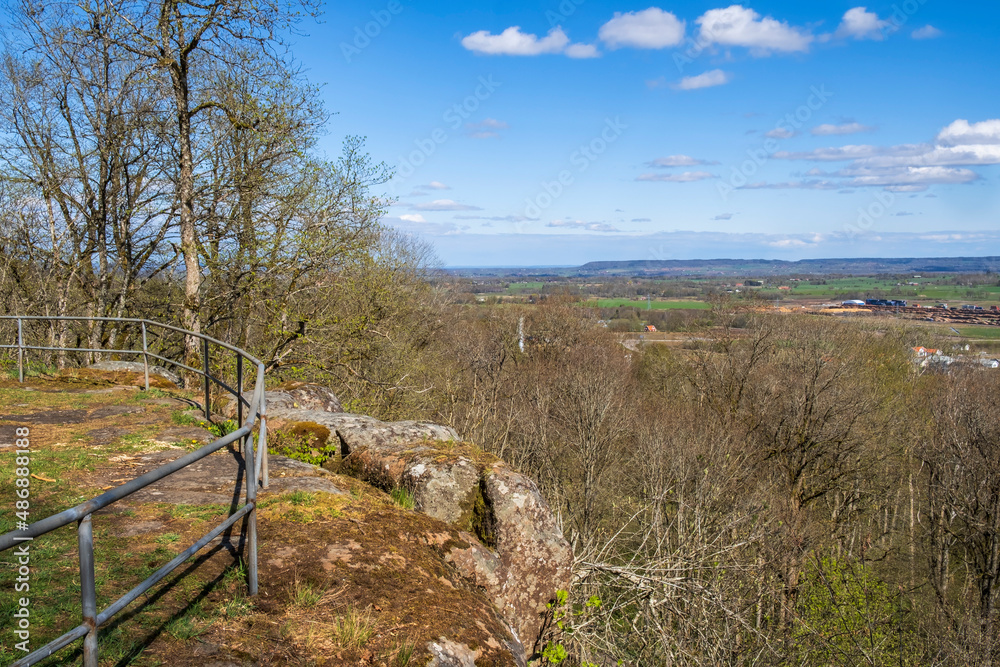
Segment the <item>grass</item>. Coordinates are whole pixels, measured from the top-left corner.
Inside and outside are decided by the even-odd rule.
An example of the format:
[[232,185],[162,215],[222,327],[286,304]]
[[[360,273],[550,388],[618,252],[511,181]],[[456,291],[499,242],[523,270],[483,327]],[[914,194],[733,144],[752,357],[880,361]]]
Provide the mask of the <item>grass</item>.
[[291,600],[293,604],[299,607],[306,608],[316,606],[321,600],[326,592],[324,588],[317,585],[311,582],[302,580],[296,575],[291,594]]
[[400,487],[392,489],[390,494],[394,502],[405,509],[412,510],[415,506],[415,501],[413,493],[410,490]]
[[412,659],[416,646],[414,642],[404,641],[395,646],[390,653],[390,657],[385,661],[395,667],[408,667]]
[[[222,614],[234,617],[246,615],[253,609],[245,595],[245,570],[237,568],[224,579],[216,578],[200,566],[192,571],[193,559],[101,629],[99,642],[102,664],[154,663],[143,655],[154,639],[160,635],[181,642],[201,635],[212,625],[206,617]],[[105,607],[175,556],[179,546],[189,544],[204,532],[203,522],[225,514],[225,506],[176,506],[156,503],[132,505],[126,500],[115,506],[121,511],[93,516],[98,609]],[[148,405],[145,415],[158,417],[160,422],[101,446],[93,446],[89,433],[97,427],[124,425],[135,416],[127,415],[76,424],[40,424],[30,426],[32,445],[30,472],[43,479],[31,478],[29,522],[39,521],[98,494],[101,490],[90,473],[98,468],[121,467],[122,454],[146,449],[145,436],[171,422],[169,406]],[[39,648],[79,622],[81,612],[76,528],[71,524],[31,541],[31,650]],[[85,409],[132,402],[141,397],[131,392],[99,395],[59,391],[64,385],[58,378],[31,385],[52,384],[29,394],[19,387],[0,387],[0,404],[7,406],[6,412],[25,413],[57,409]],[[15,529],[14,502],[14,462],[0,449],[0,533]],[[0,589],[13,591],[17,569],[13,569],[13,551],[0,553]],[[136,537],[121,529],[137,522],[162,523],[169,521],[171,527]],[[0,596],[0,627],[11,628],[15,609],[13,596]],[[80,660],[78,647],[64,650],[44,662],[49,665],[77,664]],[[22,656],[5,637],[0,644],[0,664],[7,664]],[[226,601],[205,611],[206,596]],[[222,563],[213,557],[207,570],[222,571],[225,555]]]
[[1000,327],[994,326],[955,326],[955,329],[959,331],[964,338],[973,339],[1000,340]]
[[343,648],[361,648],[367,643],[374,633],[376,622],[369,611],[358,612],[353,606],[349,606],[342,615],[334,619],[331,624],[331,629],[334,641]]
[[239,426],[236,420],[230,419],[225,421],[208,425],[206,429],[217,438],[221,438],[237,430]]
[[510,283],[507,288],[507,293],[538,292],[542,290],[545,284],[541,282],[517,282],[515,283]]

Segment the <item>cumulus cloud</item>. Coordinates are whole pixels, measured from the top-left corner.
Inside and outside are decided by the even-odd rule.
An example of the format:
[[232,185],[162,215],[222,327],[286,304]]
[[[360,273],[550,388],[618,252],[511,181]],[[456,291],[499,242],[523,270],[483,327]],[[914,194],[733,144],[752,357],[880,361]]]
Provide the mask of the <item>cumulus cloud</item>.
[[944,128],[937,136],[937,141],[940,145],[949,147],[965,145],[986,144],[1000,144],[1000,119],[994,119],[970,124],[967,120],[959,119]]
[[608,48],[615,49],[626,47],[645,49],[661,49],[679,45],[683,42],[685,33],[685,23],[671,13],[655,7],[636,12],[615,13],[613,18],[600,27],[598,35]]
[[674,88],[678,90],[692,90],[723,85],[729,81],[730,77],[727,73],[720,69],[715,69],[696,76],[685,77],[675,84]]
[[919,40],[936,38],[942,35],[943,32],[929,24],[921,28],[914,30],[911,34],[912,38]]
[[463,38],[461,42],[463,47],[471,51],[485,55],[500,55],[533,56],[544,54],[562,53],[569,43],[569,39],[560,26],[552,28],[543,39],[533,34],[522,32],[519,26],[512,26],[496,36],[485,30],[475,32]]
[[689,171],[677,174],[657,174],[649,173],[640,175],[636,179],[637,181],[656,182],[670,182],[681,183],[694,182],[709,179],[716,178],[716,176],[708,172],[702,171]]
[[685,155],[673,155],[665,157],[659,158],[646,163],[646,166],[651,167],[663,168],[696,166],[707,165],[716,165],[720,163],[713,161],[707,161],[695,158]]
[[876,13],[867,11],[867,7],[856,7],[849,10],[844,14],[840,25],[834,34],[834,38],[852,38],[856,40],[881,40],[885,38],[885,31],[891,24],[887,21],[880,19]]
[[567,228],[571,229],[601,232],[618,232],[620,230],[609,224],[596,222],[587,222],[579,220],[553,220],[545,226],[552,228]]
[[426,219],[420,214],[403,214],[399,216],[400,220],[409,222],[422,223],[426,222]]
[[410,209],[421,211],[459,211],[482,210],[480,207],[462,204],[449,199],[438,199],[433,201],[413,205]]
[[739,5],[733,5],[727,8],[709,10],[696,20],[700,28],[700,39],[703,43],[750,48],[755,55],[766,55],[774,51],[785,52],[806,52],[814,38],[807,30],[793,27],[770,17],[762,18],[757,12]]
[[823,124],[813,128],[810,133],[814,136],[845,135],[873,131],[875,128],[871,126],[866,126],[856,122],[836,124]]

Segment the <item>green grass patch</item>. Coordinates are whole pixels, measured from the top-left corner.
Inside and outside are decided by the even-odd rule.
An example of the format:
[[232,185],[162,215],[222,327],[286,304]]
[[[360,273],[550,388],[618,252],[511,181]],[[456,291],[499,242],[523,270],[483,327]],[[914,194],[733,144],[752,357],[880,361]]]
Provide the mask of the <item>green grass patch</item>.
[[[954,328],[959,331],[964,338],[986,340],[1000,340],[1000,326],[980,326],[970,325],[968,326],[955,326]],[[954,333],[949,331],[948,333]]]
[[415,501],[413,493],[409,490],[401,487],[393,488],[390,495],[395,503],[405,509],[412,510],[415,506]]

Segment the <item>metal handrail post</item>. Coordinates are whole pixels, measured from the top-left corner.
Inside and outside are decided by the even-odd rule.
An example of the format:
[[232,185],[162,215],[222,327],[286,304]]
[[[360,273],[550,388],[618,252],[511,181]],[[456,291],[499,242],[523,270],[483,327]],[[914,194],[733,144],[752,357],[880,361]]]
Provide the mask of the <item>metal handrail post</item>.
[[203,340],[203,357],[204,379],[204,393],[205,401],[204,405],[205,419],[211,420],[210,393],[209,362],[209,345],[208,340]]
[[83,621],[89,629],[87,634],[84,638],[83,653],[83,667],[98,667],[98,640],[96,590],[93,543],[93,533],[91,515],[87,514],[78,522],[78,537],[80,568],[80,577]]
[[23,326],[21,318],[17,318],[18,334],[18,362],[19,382],[23,384],[24,380],[23,358],[24,354],[23,339]]
[[243,427],[243,411],[244,409],[242,397],[243,391],[243,354],[236,353],[236,392],[237,414],[237,427]]
[[261,472],[261,480],[266,490],[267,486],[267,392],[264,388],[263,369],[261,370],[260,393],[260,437],[257,442],[257,447],[259,447],[264,460]]
[[247,515],[248,565],[247,575],[248,579],[248,589],[250,596],[256,596],[258,592],[257,528],[256,499],[257,484],[254,461],[254,449],[252,433],[248,433],[244,439],[244,463],[246,482],[246,505],[253,507]]
[[145,385],[145,391],[149,391],[150,387],[149,382],[149,361],[148,354],[147,333],[145,321],[141,323],[143,358],[144,367]]

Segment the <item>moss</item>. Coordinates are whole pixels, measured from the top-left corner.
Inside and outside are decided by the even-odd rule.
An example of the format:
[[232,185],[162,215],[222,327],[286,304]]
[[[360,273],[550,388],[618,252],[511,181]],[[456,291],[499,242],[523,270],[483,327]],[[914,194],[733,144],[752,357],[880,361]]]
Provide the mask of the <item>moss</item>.
[[470,522],[470,529],[484,545],[495,549],[497,545],[495,518],[489,502],[484,493],[485,479],[481,478],[474,497]]
[[291,422],[283,428],[297,437],[311,437],[315,439],[318,444],[324,445],[328,444],[331,433],[328,427],[316,422]]

